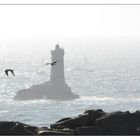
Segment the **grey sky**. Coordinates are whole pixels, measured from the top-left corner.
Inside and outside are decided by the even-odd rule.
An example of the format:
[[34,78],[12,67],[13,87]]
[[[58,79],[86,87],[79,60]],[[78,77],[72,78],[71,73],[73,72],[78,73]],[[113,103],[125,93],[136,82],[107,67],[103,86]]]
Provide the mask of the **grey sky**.
[[12,51],[13,49],[17,51],[22,49],[23,51],[30,48],[30,49],[34,48],[34,49],[38,50],[43,47],[50,49],[57,43],[67,48],[73,48],[77,47],[81,49],[85,47],[89,47],[98,50],[97,46],[102,48],[101,49],[109,47],[130,47],[139,46],[140,32],[140,20],[139,16],[140,10],[140,6],[116,6],[118,5],[110,6],[69,6],[71,5],[63,6],[22,6],[0,6],[0,19],[1,17],[0,26],[0,49],[4,51]]

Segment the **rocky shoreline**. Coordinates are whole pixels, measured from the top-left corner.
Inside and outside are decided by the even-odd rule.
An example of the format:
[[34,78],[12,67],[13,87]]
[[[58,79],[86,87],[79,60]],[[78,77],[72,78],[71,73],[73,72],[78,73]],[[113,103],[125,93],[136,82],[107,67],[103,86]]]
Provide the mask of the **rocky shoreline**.
[[0,135],[2,135],[7,136],[5,135],[13,136],[11,135],[27,136],[31,135],[32,136],[62,136],[60,135],[67,136],[84,136],[82,135],[90,136],[88,135],[97,136],[103,136],[120,135],[124,136],[125,135],[140,135],[140,111],[138,111],[131,113],[129,111],[123,112],[120,111],[116,112],[110,112],[112,113],[105,112],[101,109],[96,109],[98,110],[86,110],[84,113],[72,118],[64,118],[51,125],[50,124],[50,128],[46,127],[41,127],[33,126],[26,124],[18,122],[0,121]]

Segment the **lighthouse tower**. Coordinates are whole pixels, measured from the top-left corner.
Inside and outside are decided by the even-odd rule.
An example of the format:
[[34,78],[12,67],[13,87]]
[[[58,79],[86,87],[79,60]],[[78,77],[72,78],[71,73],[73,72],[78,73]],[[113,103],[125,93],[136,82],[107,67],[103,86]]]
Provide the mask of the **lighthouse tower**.
[[53,63],[54,62],[56,61],[56,64],[51,66],[51,71],[50,82],[53,84],[57,84],[58,82],[61,83],[65,83],[64,70],[64,49],[60,48],[58,44],[55,46],[55,50],[52,50],[51,53],[52,59],[51,57]]
[[50,94],[51,92],[51,98],[55,98],[59,99],[66,100],[72,99],[79,98],[79,96],[74,94],[71,90],[71,89],[67,84],[65,81],[64,68],[64,53],[65,55],[64,49],[60,48],[61,47],[57,44],[55,47],[55,49],[51,51],[52,63],[55,62],[57,62],[53,65],[51,65],[51,70],[50,81],[49,81],[51,89],[50,92],[51,90]]

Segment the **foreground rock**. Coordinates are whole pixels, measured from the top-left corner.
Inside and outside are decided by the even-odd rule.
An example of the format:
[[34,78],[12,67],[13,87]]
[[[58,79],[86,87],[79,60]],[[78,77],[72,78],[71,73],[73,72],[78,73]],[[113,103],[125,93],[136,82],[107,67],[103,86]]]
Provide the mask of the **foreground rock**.
[[106,114],[107,113],[103,112],[100,108],[99,110],[88,110],[86,111],[82,114],[74,118],[66,118],[58,121],[54,124],[51,125],[51,129],[61,129],[65,128],[76,129],[76,127],[87,126],[94,126],[95,124],[96,119],[101,117],[102,116]]
[[70,118],[64,118],[58,121],[50,126],[50,130],[48,127],[39,127],[33,126],[18,122],[0,122],[0,135],[22,135],[49,136],[47,135],[54,136],[54,135],[58,136],[65,135],[63,136],[69,135],[67,136],[76,135],[125,135],[140,135],[140,112],[138,111],[131,113],[129,111],[125,112],[120,112],[122,111],[117,112],[107,113],[100,109],[96,110],[88,110],[76,117]]
[[67,128],[68,129],[73,129],[74,131],[74,135],[140,135],[140,112],[138,111],[137,111],[134,113],[130,113],[129,111],[125,112],[117,112],[107,113],[103,111],[100,109],[96,110],[88,110],[86,111],[82,114],[77,117],[73,118],[66,118],[59,121],[54,124],[50,125],[52,130],[59,129],[59,131]]
[[1,121],[0,124],[0,135],[36,135],[36,133],[37,127],[28,125],[22,123],[16,122],[8,122],[4,121],[6,122]]
[[96,126],[100,128],[113,131],[115,134],[122,135],[136,135],[140,134],[138,131],[138,127],[140,126],[140,112],[131,113],[127,111],[128,112],[117,112],[111,113],[102,117],[97,119],[96,122]]
[[23,136],[28,136],[32,135],[30,136],[45,135],[65,135],[67,134],[57,131],[53,131],[49,130],[49,128],[45,127],[38,128],[40,127],[38,127],[25,124],[24,123],[16,122],[10,121],[12,122],[5,121],[1,121],[0,124],[0,135],[6,136],[10,135],[8,136],[16,136],[14,135]]

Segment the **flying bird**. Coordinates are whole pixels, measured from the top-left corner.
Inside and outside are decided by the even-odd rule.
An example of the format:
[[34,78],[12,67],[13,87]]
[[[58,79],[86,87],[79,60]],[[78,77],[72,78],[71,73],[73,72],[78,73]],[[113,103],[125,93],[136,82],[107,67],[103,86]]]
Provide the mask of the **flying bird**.
[[56,65],[57,61],[55,61],[51,63],[46,63],[46,65],[50,65],[49,64],[53,66]]
[[9,76],[9,72],[10,72],[14,75],[12,76],[15,76],[14,71],[13,69],[6,69],[5,72],[6,75]]

